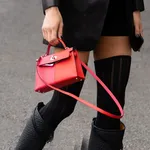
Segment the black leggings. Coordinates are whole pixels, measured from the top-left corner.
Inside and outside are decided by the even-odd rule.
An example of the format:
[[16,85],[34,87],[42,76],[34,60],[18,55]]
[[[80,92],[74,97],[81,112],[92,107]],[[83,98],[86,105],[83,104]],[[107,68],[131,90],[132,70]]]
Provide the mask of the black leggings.
[[[101,78],[104,82],[115,95],[118,99],[123,108],[124,104],[125,90],[128,80],[130,68],[131,58],[130,56],[115,56],[117,57],[113,57],[101,60],[95,61],[95,68],[97,76]],[[70,97],[62,94],[56,91],[55,91],[51,100],[51,101],[46,104],[40,111],[40,113],[44,120],[55,130],[55,129],[62,120],[70,115],[74,110],[77,101]],[[97,106],[106,110],[110,112],[118,114],[118,109],[107,94],[101,87],[98,83],[97,86]],[[108,117],[99,113],[98,112],[97,117],[96,125],[101,128],[114,129],[119,128],[120,124],[120,120],[108,118]],[[63,89],[76,95],[79,96],[83,85],[84,81],[73,84],[67,87],[64,87]],[[84,72],[86,73],[85,69]]]

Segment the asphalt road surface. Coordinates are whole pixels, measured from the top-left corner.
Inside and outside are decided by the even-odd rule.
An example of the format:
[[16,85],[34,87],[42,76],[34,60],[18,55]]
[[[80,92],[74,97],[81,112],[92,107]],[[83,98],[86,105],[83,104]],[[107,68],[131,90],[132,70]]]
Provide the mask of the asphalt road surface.
[[[52,93],[43,94],[43,95],[35,93],[33,89],[34,87],[35,60],[47,49],[42,43],[41,27],[43,19],[42,9],[40,0],[0,0],[0,150],[14,150],[15,145],[24,127],[27,120],[31,114],[33,109],[39,101],[44,101],[45,103],[49,101]],[[123,120],[127,127],[124,142],[125,150],[150,150],[150,72],[150,17],[150,0],[145,0],[146,10],[142,15],[144,29],[145,43],[140,53],[133,53],[132,68],[129,83],[127,89],[126,99],[125,116]],[[54,141],[50,144],[46,145],[45,150],[81,150],[81,146],[83,137],[87,140],[89,136],[91,120],[96,113],[82,104],[78,103],[74,114],[62,122],[56,132]],[[95,103],[96,96],[96,82],[88,75],[82,93],[81,97],[89,100],[90,102]],[[89,64],[93,69],[92,54]]]

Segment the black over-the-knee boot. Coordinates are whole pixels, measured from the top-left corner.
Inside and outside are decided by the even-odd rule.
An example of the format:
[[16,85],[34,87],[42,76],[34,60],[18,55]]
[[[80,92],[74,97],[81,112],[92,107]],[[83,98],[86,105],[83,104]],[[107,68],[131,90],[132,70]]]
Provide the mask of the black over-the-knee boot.
[[37,107],[35,109],[32,115],[28,121],[20,138],[15,149],[16,150],[42,150],[47,141],[53,136],[53,129],[50,128],[44,121],[39,113],[39,111],[44,105],[43,103],[39,103]]
[[[71,97],[68,96],[60,93],[61,92],[56,91],[55,90],[52,98],[50,102],[48,102],[45,106],[43,103],[39,103],[39,104],[34,111],[33,115],[32,115],[27,124],[20,138],[16,148],[15,150],[42,150],[47,141],[52,141],[54,133],[54,131],[60,122],[67,117],[72,113],[75,107],[77,101]],[[84,81],[81,81],[68,86],[61,88],[64,90],[71,93],[77,95],[75,96],[79,96],[83,85]],[[86,71],[83,67],[84,74],[86,75]]]
[[95,124],[95,120],[97,119],[93,119],[92,127],[91,132],[89,143],[89,145],[88,150],[122,150],[123,148],[122,142],[124,134],[125,128],[124,124],[122,123],[120,123],[120,129],[116,130],[109,130],[98,128]]
[[[102,79],[102,80],[108,87],[116,97],[119,101],[122,107],[124,107],[125,91],[129,76],[130,70],[131,61],[131,57],[129,56],[116,56],[112,57],[95,61],[95,68],[97,76]],[[91,134],[89,142],[89,149],[87,150],[121,150],[122,148],[122,143],[125,127],[122,122],[118,119],[115,119],[111,118],[99,113],[97,113],[97,118],[93,121],[92,125]],[[97,85],[97,106],[111,113],[119,115],[119,111],[118,109],[110,97],[102,87],[98,84]]]

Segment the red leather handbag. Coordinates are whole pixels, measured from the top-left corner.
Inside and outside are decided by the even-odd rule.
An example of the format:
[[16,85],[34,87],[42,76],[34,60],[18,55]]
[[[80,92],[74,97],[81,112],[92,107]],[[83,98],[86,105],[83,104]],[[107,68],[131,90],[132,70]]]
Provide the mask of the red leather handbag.
[[[63,45],[65,50],[55,53],[50,55],[50,49],[51,45],[48,45],[48,48],[46,54],[45,54],[38,59],[36,63],[36,67],[35,86],[35,91],[40,93],[44,93],[52,90],[56,90],[62,93],[72,97],[77,100],[91,108],[99,112],[112,118],[114,118],[118,119],[122,118],[124,113],[122,108],[120,104],[116,98],[108,88],[95,74],[92,70],[81,61],[78,55],[78,52],[72,48],[70,48],[66,47],[65,43],[60,39],[59,40],[62,44]],[[82,66],[86,68],[89,73],[96,79],[107,92],[110,96],[117,106],[121,114],[122,115],[116,115],[108,112],[78,97],[68,92],[61,90],[60,88],[76,82],[79,82],[85,78],[83,73]]]
[[44,79],[48,85],[52,85],[58,88],[60,88],[79,81],[84,79],[84,74],[82,68],[80,59],[79,59],[77,51],[73,50],[73,48],[67,48],[63,41],[61,40],[60,40],[63,45],[65,49],[66,50],[50,55],[49,56],[51,46],[49,44],[47,51],[45,55],[40,57],[37,62],[37,69],[40,74],[40,77],[36,72],[36,78],[35,91],[43,93],[50,91],[52,88],[46,85],[43,81]]

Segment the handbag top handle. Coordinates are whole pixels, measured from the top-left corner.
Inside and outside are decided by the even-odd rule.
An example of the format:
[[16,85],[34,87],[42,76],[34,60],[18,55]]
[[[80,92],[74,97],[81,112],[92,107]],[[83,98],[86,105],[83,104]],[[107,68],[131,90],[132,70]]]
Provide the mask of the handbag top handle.
[[[59,42],[63,45],[64,49],[67,49],[67,47],[65,43],[64,43],[62,39],[58,38]],[[47,55],[51,54],[50,53],[50,49],[52,45],[49,43],[46,54]]]

